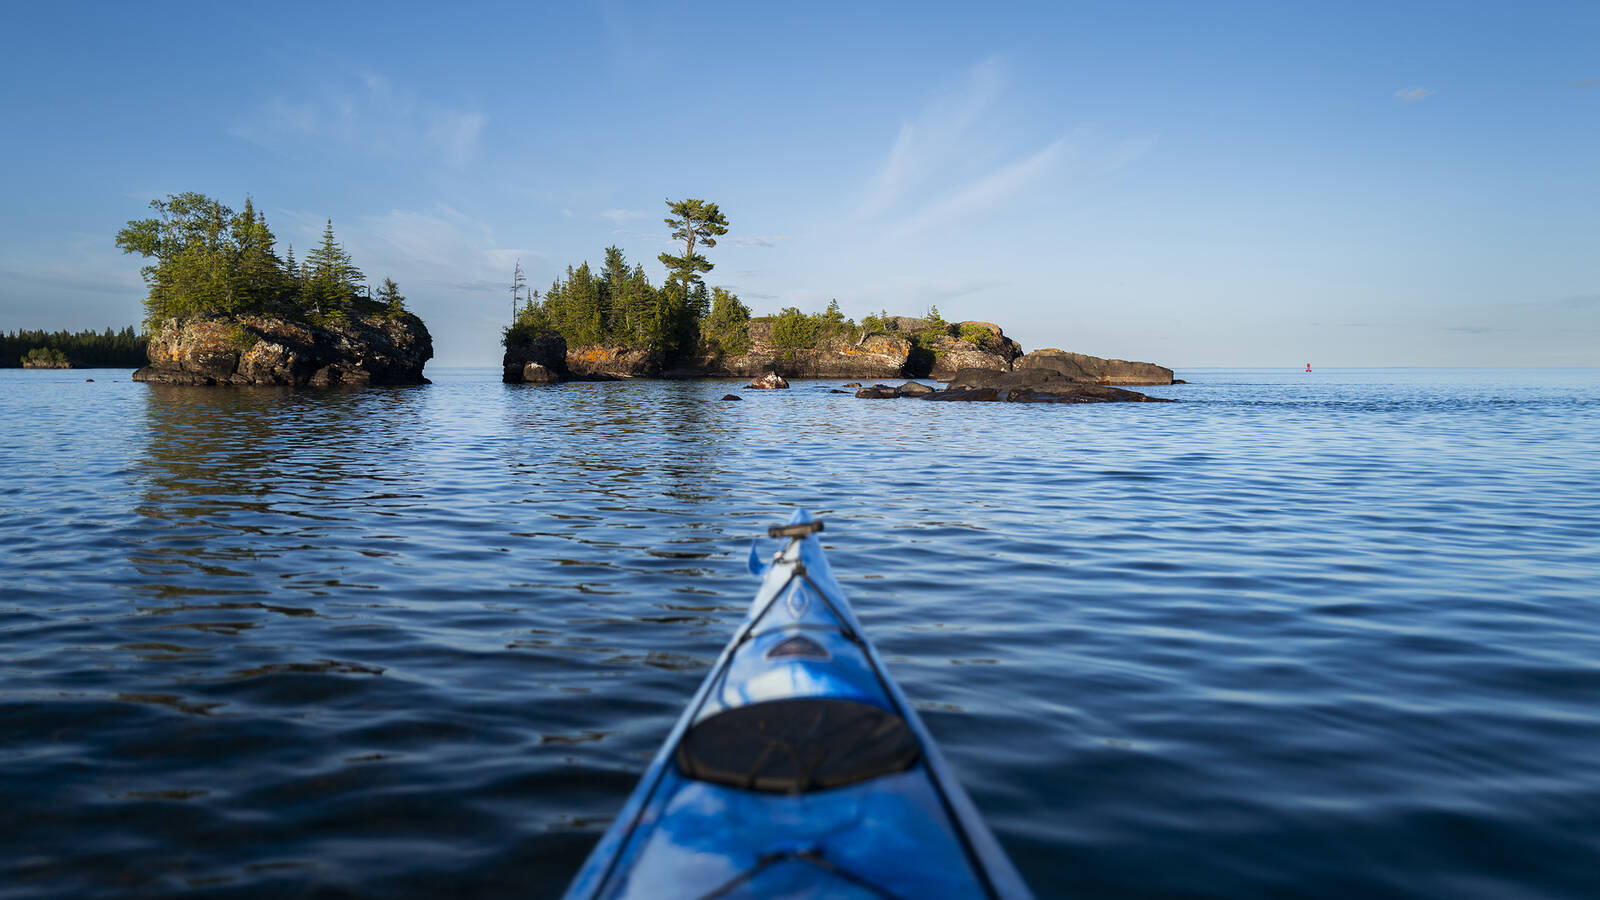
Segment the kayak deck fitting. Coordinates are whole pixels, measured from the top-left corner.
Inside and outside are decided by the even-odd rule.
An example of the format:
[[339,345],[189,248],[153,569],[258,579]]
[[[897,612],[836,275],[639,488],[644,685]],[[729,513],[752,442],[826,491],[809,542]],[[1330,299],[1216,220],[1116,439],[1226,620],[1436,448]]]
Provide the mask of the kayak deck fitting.
[[789,540],[767,567],[751,546],[750,571],[765,576],[745,620],[713,667],[619,814],[568,888],[567,898],[682,897],[1031,897],[1028,889],[973,806],[897,685],[891,680],[832,575],[816,535],[824,525],[798,510],[788,525],[769,529],[769,535]]

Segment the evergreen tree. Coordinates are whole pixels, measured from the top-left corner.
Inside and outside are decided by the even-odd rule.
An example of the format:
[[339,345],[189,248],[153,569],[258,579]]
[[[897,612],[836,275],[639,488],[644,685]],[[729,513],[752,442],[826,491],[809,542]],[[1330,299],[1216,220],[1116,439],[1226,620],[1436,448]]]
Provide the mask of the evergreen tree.
[[586,261],[572,275],[568,283],[567,322],[563,332],[570,342],[580,345],[600,342],[605,338],[604,315],[599,280],[594,277]]
[[400,294],[397,284],[390,278],[386,276],[382,281],[377,296],[377,301],[384,304],[386,314],[391,317],[397,317],[405,312],[404,302],[405,298]]
[[245,209],[230,223],[236,258],[231,274],[232,311],[262,313],[276,306],[288,291],[282,263],[273,251],[275,237],[267,226],[263,215],[255,212],[252,199],[247,197]]
[[631,340],[628,310],[628,286],[630,274],[623,251],[614,245],[605,248],[604,261],[600,276],[600,287],[602,299],[604,329],[608,337],[615,340]]
[[686,296],[689,292],[692,284],[701,280],[700,275],[713,269],[714,265],[704,256],[696,252],[697,245],[710,249],[716,246],[716,237],[727,233],[727,221],[716,204],[697,199],[686,199],[678,202],[667,201],[670,214],[663,222],[673,229],[670,237],[684,242],[684,253],[680,257],[662,253],[659,258],[669,271],[669,280],[678,280]]
[[360,270],[354,266],[349,255],[337,241],[330,218],[325,227],[322,245],[306,256],[305,267],[309,271],[304,290],[306,297],[314,308],[324,314],[339,317],[345,316],[360,292],[365,279]]
[[734,294],[719,287],[711,288],[711,304],[709,312],[702,325],[702,344],[707,352],[729,356],[740,355],[749,348],[748,325],[750,310]]
[[646,348],[661,349],[664,339],[664,333],[658,324],[663,320],[661,308],[663,293],[651,284],[642,266],[636,265],[628,280],[626,299],[629,321],[629,335],[631,340]]
[[515,261],[513,281],[511,285],[513,322],[518,317],[518,305],[522,291],[526,284],[526,278],[520,266],[520,257]]

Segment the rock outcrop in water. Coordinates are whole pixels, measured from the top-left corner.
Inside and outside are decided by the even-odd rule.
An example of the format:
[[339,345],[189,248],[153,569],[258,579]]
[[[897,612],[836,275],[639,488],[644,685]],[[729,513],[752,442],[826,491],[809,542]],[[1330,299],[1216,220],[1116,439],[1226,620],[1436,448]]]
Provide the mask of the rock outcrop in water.
[[881,330],[822,336],[809,348],[783,348],[773,340],[771,319],[755,319],[748,322],[749,348],[735,355],[708,355],[670,363],[661,352],[600,343],[569,348],[560,334],[509,338],[503,361],[503,380],[509,383],[546,383],[570,380],[609,380],[643,378],[756,377],[769,373],[788,378],[894,379],[928,377],[947,382],[966,372],[1009,373],[1027,371],[1040,373],[1027,383],[1068,382],[1087,385],[1148,385],[1173,383],[1173,371],[1155,364],[1102,358],[1047,348],[1024,355],[1021,346],[994,323],[969,321],[944,328],[921,318],[892,316],[881,319]]
[[570,380],[570,374],[567,364],[567,347],[565,339],[560,333],[554,333],[532,336],[525,333],[515,333],[508,336],[506,349],[503,359],[503,383],[530,383],[547,384]]
[[752,389],[767,390],[789,389],[790,385],[788,381],[775,372],[769,370],[766,374],[752,380],[747,386]]
[[351,315],[345,322],[318,324],[262,316],[212,317],[168,320],[148,344],[149,365],[136,371],[131,378],[141,382],[196,385],[281,385],[304,386],[424,384],[423,367],[433,355],[431,336],[423,322],[410,312],[378,315]]
[[1123,402],[1171,402],[1165,398],[1160,398],[1079,378],[1071,378],[1051,369],[1031,368],[1007,372],[977,368],[966,368],[957,373],[944,390],[937,390],[916,382],[908,382],[897,387],[879,384],[859,389],[854,396],[863,399],[894,399],[911,397],[932,401],[978,402],[1079,403]]
[[1018,358],[1012,368],[1016,371],[1052,371],[1070,381],[1108,385],[1162,385],[1173,384],[1173,370],[1152,363],[1102,358],[1045,347]]

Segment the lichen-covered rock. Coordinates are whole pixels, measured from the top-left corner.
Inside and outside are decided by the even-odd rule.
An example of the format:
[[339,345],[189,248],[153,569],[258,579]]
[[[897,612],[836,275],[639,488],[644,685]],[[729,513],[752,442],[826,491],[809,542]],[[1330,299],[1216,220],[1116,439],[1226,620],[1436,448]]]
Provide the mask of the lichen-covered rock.
[[787,380],[774,371],[770,371],[763,375],[753,380],[748,384],[748,388],[765,390],[782,389],[788,389],[790,386]]
[[753,320],[748,325],[749,349],[741,354],[725,357],[705,357],[694,361],[695,374],[750,377],[772,371],[789,378],[902,378],[913,347],[911,340],[897,334],[875,333],[858,338],[837,336],[822,338],[814,348],[789,349],[779,347],[771,341],[771,321]]
[[659,351],[635,349],[619,345],[606,345],[594,344],[570,348],[566,351],[565,364],[571,377],[582,380],[609,380],[656,377],[661,375],[665,362],[665,355]]
[[980,368],[1011,372],[1015,361],[1023,355],[1020,344],[1006,336],[998,325],[989,322],[967,321],[955,326],[959,333],[980,336],[976,342],[965,337],[948,335],[938,338],[932,348],[933,360],[927,376],[940,380],[947,380],[962,368]]
[[513,332],[508,338],[502,363],[503,367],[502,381],[509,384],[520,383],[553,383],[566,380],[568,373],[566,362],[567,350],[565,338],[559,333],[536,335]]
[[408,312],[395,316],[352,316],[344,322],[319,325],[255,315],[168,320],[150,341],[147,351],[151,364],[135,372],[132,380],[153,383],[317,386],[428,383],[421,371],[433,354],[430,334],[420,319]]
[[1030,352],[1016,360],[1012,370],[1046,370],[1055,372],[1068,379],[1082,382],[1113,385],[1165,385],[1173,383],[1173,370],[1152,363],[1102,358],[1050,348]]

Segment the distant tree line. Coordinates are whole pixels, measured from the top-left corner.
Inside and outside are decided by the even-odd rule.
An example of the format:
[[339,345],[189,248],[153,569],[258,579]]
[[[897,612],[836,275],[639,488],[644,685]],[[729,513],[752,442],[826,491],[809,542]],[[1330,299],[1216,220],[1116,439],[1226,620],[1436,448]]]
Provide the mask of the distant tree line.
[[89,330],[73,333],[65,331],[20,330],[8,333],[0,331],[0,367],[21,368],[23,358],[32,354],[36,359],[52,358],[50,351],[57,352],[73,365],[84,367],[104,367],[143,366],[147,361],[148,335],[137,334],[131,325],[118,332],[108,327],[102,332]]
[[320,244],[297,263],[291,244],[282,259],[275,252],[276,239],[249,197],[239,213],[201,193],[186,192],[151,202],[155,217],[131,221],[115,235],[117,246],[127,253],[137,253],[153,262],[140,269],[149,290],[145,302],[145,325],[153,331],[168,319],[253,314],[316,322],[339,322],[354,314],[405,315],[404,299],[394,281],[385,277],[374,295],[362,272],[337,240],[329,219]]

